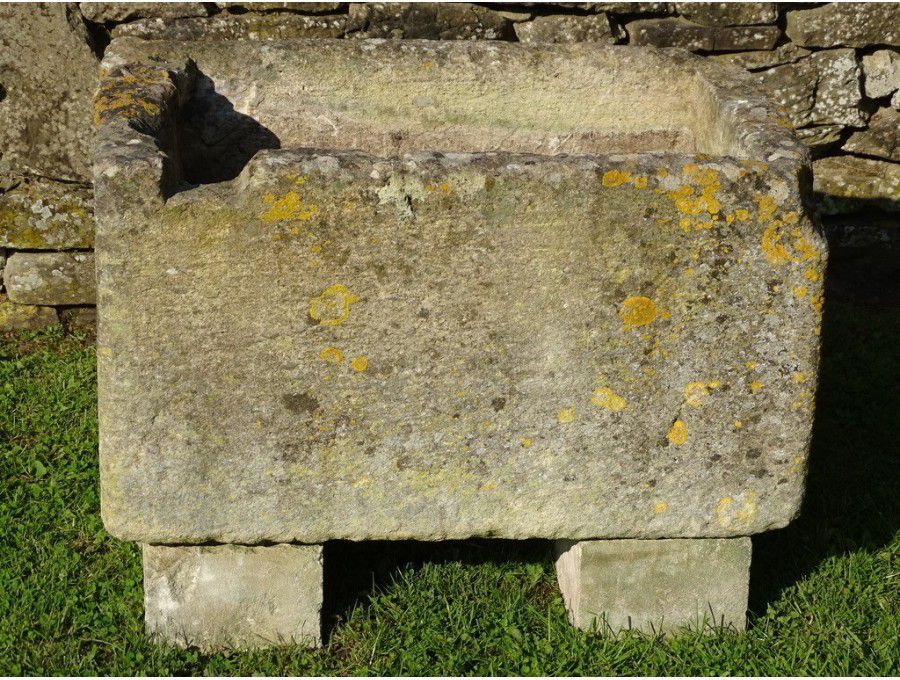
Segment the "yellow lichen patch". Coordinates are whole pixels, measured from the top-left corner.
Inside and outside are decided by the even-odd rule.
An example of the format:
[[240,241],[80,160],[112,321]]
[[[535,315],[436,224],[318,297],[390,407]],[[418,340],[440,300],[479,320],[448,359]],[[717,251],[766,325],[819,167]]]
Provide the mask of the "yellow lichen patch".
[[492,481],[488,481],[481,485],[481,490],[485,492],[489,492],[495,490],[498,486]]
[[317,296],[311,299],[310,304],[309,317],[323,325],[338,325],[342,323],[349,317],[351,304],[358,302],[359,298],[351,293],[343,284],[334,284]]
[[557,421],[561,424],[567,424],[575,421],[576,417],[576,411],[571,408],[567,407],[558,411],[557,416]]
[[94,100],[93,117],[95,124],[99,125],[114,117],[119,116],[130,119],[153,117],[158,115],[163,111],[155,98],[150,96],[151,89],[170,82],[168,70],[132,65],[128,72],[120,75],[103,77]]
[[751,392],[755,393],[760,391],[764,386],[761,382],[757,381],[753,381],[752,383],[751,381],[750,388]]
[[320,210],[316,204],[306,204],[300,196],[295,191],[290,191],[280,198],[276,198],[270,194],[264,195],[263,200],[271,205],[266,211],[260,214],[259,218],[264,221],[271,222],[290,220],[308,221]]
[[792,290],[794,294],[798,299],[803,299],[807,294],[809,290],[805,287],[794,287]]
[[637,189],[643,189],[647,187],[648,183],[648,178],[643,175],[639,175],[634,178],[632,182],[633,186]]
[[745,221],[749,220],[750,216],[750,212],[744,209],[739,208],[734,211],[734,218],[739,221]]
[[774,199],[768,195],[757,195],[757,218],[760,223],[767,223],[773,220],[778,209],[778,205]]
[[654,504],[654,512],[657,514],[662,514],[667,513],[669,505],[666,501],[659,501]]
[[803,275],[806,280],[812,282],[818,282],[821,278],[821,274],[817,271],[811,268],[805,270]]
[[361,488],[365,489],[369,488],[372,484],[372,480],[367,477],[363,477],[353,482],[352,486],[355,490]]
[[749,361],[751,362],[746,362],[745,367],[749,370],[754,370],[758,365],[758,363],[753,361]]
[[616,412],[623,410],[627,406],[627,401],[607,387],[599,387],[594,390],[592,397],[592,403],[597,406],[604,408],[611,411]]
[[340,349],[333,347],[329,347],[322,350],[319,355],[321,359],[330,364],[337,365],[344,361],[344,354]]
[[656,318],[659,313],[657,306],[651,299],[643,296],[630,296],[624,300],[619,311],[619,314],[625,325],[625,330],[629,330],[634,327],[639,327],[651,324]]
[[707,384],[702,382],[690,382],[684,387],[683,394],[685,403],[693,407],[698,407],[703,404],[706,398],[709,394],[709,388]]
[[819,253],[818,249],[810,242],[808,238],[802,235],[795,234],[794,247],[798,254],[798,261],[807,261],[818,257]]
[[521,438],[520,441],[520,445],[524,448],[530,448],[533,444],[533,440],[530,438],[525,437],[527,438]]
[[368,359],[364,356],[357,356],[351,361],[351,365],[354,370],[358,372],[366,371],[368,364]]
[[813,309],[817,314],[821,315],[823,310],[824,302],[824,298],[822,293],[818,294],[810,298],[811,305]]
[[766,258],[771,264],[778,265],[785,264],[791,260],[790,255],[782,243],[782,232],[779,228],[781,222],[775,221],[764,229],[761,241],[761,248]]
[[741,420],[735,420],[733,424],[735,428],[740,429],[743,427],[743,424]]
[[602,186],[607,187],[616,187],[629,182],[631,178],[630,173],[626,171],[612,170],[605,171],[601,179]]
[[796,372],[793,374],[793,378],[794,382],[798,383],[802,383],[806,381],[807,377],[806,376],[803,372]]
[[672,424],[666,436],[670,444],[680,447],[686,442],[688,434],[685,423],[681,420],[677,419]]

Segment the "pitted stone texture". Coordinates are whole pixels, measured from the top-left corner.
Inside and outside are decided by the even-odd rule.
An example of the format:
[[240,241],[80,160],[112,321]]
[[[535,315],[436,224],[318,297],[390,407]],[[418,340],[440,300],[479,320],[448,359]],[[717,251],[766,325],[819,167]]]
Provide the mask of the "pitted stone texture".
[[17,304],[10,302],[6,294],[0,294],[0,332],[7,332],[27,330],[41,330],[58,322],[56,310],[50,307]]
[[746,622],[751,554],[750,537],[724,539],[613,540],[599,541],[557,541],[557,574],[571,622],[579,628],[617,631],[638,628],[649,633],[674,633],[684,627],[723,626],[744,630]]
[[148,633],[171,643],[211,650],[226,648],[250,648],[289,644],[320,645],[320,614],[322,603],[322,548],[316,545],[280,545],[251,547],[232,545],[210,546],[169,546],[143,545],[145,622]]
[[30,177],[15,177],[4,183],[7,189],[0,192],[0,246],[18,249],[49,250],[88,248],[93,247],[93,194],[89,186],[56,182]]
[[350,20],[350,38],[389,38],[453,40],[460,39],[509,39],[514,35],[512,22],[497,11],[468,3],[351,3],[349,12]]
[[889,96],[900,89],[900,52],[886,49],[876,51],[870,55],[863,56],[862,60],[864,76],[864,86],[866,95],[874,99]]
[[166,39],[182,41],[215,40],[245,40],[264,41],[303,38],[334,38],[342,36],[347,29],[347,17],[343,15],[308,15],[289,13],[253,13],[243,14],[219,14],[211,17],[168,20],[158,19],[147,19],[117,26],[111,31],[114,37],[130,36],[150,40]]
[[830,150],[841,141],[843,132],[846,128],[841,125],[818,125],[802,128],[797,128],[796,132],[798,136],[811,151],[814,158],[819,157]]
[[[781,526],[792,519],[800,501],[815,385],[824,243],[804,215],[797,179],[806,157],[800,143],[777,122],[774,106],[741,87],[743,76],[686,54],[574,44],[535,46],[502,43],[313,41],[259,46],[191,46],[199,68],[287,145],[321,151],[261,150],[235,180],[165,194],[158,144],[113,118],[103,124],[96,167],[100,287],[99,362],[104,521],[116,535],[153,542],[454,538],[476,535],[568,538],[743,535]],[[163,46],[133,41],[109,46],[107,63]],[[697,148],[765,160],[695,156]],[[255,85],[252,103],[243,105],[244,79]],[[332,123],[321,132],[311,110]],[[426,151],[436,139],[444,153]],[[422,111],[420,96],[436,103]]]
[[[791,121],[796,128],[818,125],[837,125],[859,127],[865,125],[866,117],[860,106],[862,97],[860,69],[853,49],[823,50],[804,57],[794,52],[791,62],[753,73],[760,85],[766,88],[774,100],[785,106]],[[740,64],[746,60],[743,56],[734,60]]]
[[517,24],[514,29],[520,41],[525,42],[552,43],[575,42],[598,42],[613,44],[624,38],[624,32],[617,26],[613,27],[608,17],[603,14],[584,16],[546,16],[538,17],[531,21]]
[[208,12],[203,2],[115,2],[111,3],[93,2],[81,2],[79,7],[83,16],[90,21],[98,23],[116,23],[140,19],[157,18],[167,20],[179,18],[208,16]]
[[9,3],[0,5],[0,85],[4,94],[0,102],[0,159],[18,170],[60,179],[83,180],[90,176],[89,147],[93,133],[90,111],[92,95],[97,85],[97,60],[90,48],[88,35],[75,3]]
[[336,2],[243,2],[217,2],[216,6],[227,11],[233,11],[237,9],[244,11],[263,12],[295,12],[303,14],[330,14],[339,12],[343,3]]
[[811,9],[788,11],[786,15],[786,33],[793,42],[801,46],[810,47],[828,48],[840,45],[850,47],[865,47],[869,45],[900,45],[900,4],[883,2],[861,2],[839,3],[835,2]]
[[781,32],[777,26],[705,26],[688,21],[682,18],[663,18],[659,19],[642,19],[631,22],[625,25],[632,45],[647,45],[661,47],[682,47],[689,50],[709,52],[743,50],[768,50],[774,47]]
[[893,212],[900,212],[900,164],[879,160],[849,156],[819,158],[813,163],[814,189],[817,195],[817,204],[823,214],[842,214],[864,209],[877,209]]
[[755,2],[694,2],[692,3],[676,3],[675,8],[680,15],[695,23],[708,26],[734,26],[741,25],[774,24],[777,20],[778,15],[775,3]]
[[46,305],[78,305],[95,303],[95,287],[94,254],[82,252],[43,253],[15,252],[8,258],[4,272],[4,285],[11,301],[21,304]]
[[900,111],[893,108],[882,108],[872,115],[867,129],[854,133],[843,146],[843,149],[855,154],[878,157],[900,163]]

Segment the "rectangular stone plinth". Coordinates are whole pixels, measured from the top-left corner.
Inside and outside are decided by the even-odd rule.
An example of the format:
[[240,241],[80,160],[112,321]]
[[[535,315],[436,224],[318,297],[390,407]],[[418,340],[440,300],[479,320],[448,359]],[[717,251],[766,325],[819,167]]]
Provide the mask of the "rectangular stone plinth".
[[322,546],[281,545],[252,547],[232,545],[210,546],[167,546],[143,545],[145,617],[147,632],[158,638],[182,646],[194,646],[206,649],[263,647],[284,644],[302,644],[317,646],[320,642],[320,612],[322,604]]
[[[152,543],[257,542],[494,537],[624,538],[741,536],[785,525],[796,514],[802,494],[817,369],[824,242],[803,210],[804,151],[768,103],[730,70],[686,55],[585,46],[343,41],[191,45],[197,69],[165,66],[180,44],[128,41],[111,45],[97,102],[98,359],[102,500],[105,525],[118,536]],[[178,155],[165,145],[177,137]]]
[[557,541],[557,575],[571,622],[580,628],[616,632],[626,629],[639,629],[650,633],[673,632],[686,627],[725,626],[743,630],[746,624],[751,546],[749,536],[727,539],[694,539],[567,541]]

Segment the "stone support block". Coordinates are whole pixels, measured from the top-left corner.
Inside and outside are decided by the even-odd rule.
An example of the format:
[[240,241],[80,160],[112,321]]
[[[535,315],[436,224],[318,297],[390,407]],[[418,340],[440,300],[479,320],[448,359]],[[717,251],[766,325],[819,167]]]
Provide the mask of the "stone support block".
[[832,2],[812,9],[788,11],[786,15],[786,33],[793,42],[804,47],[819,47],[828,48],[840,45],[851,47],[865,47],[869,45],[900,45],[900,4],[888,2],[850,2],[846,3]]
[[682,627],[697,627],[705,624],[730,626],[740,630],[745,629],[751,553],[751,542],[749,536],[724,539],[693,539],[558,541],[556,569],[571,623],[583,629],[596,624],[598,629],[616,632],[633,628],[649,632],[673,632]]
[[58,320],[56,310],[49,307],[16,304],[9,301],[6,295],[0,294],[0,333],[28,330],[39,330],[55,324]]
[[49,252],[45,253],[17,252],[9,256],[4,271],[4,283],[10,300],[19,304],[42,305],[77,305],[94,304],[96,291],[93,253],[83,252]]
[[748,50],[769,50],[773,48],[782,31],[776,26],[705,26],[688,21],[682,18],[664,18],[660,19],[642,19],[627,24],[627,30],[630,37],[630,43],[638,46],[645,45],[660,47],[681,47],[689,50],[706,52]]
[[297,643],[313,646],[320,644],[320,612],[322,604],[322,549],[320,545],[280,545],[251,547],[234,545],[200,546],[143,545],[144,587],[146,628],[149,634],[180,646],[195,646],[203,649],[250,648]]

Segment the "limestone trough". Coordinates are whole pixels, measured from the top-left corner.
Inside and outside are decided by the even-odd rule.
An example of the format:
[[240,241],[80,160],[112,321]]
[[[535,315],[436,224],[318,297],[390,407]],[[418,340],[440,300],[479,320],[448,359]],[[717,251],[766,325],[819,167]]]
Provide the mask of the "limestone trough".
[[[147,618],[151,632],[188,644],[263,644],[318,637],[322,544],[329,540],[511,538],[539,537],[560,540],[560,580],[574,623],[674,627],[707,615],[743,627],[751,535],[790,523],[802,500],[817,370],[825,244],[804,209],[810,160],[784,119],[741,72],[678,51],[572,45],[407,41],[168,42],[123,38],[108,47],[95,106],[99,397],[103,519],[114,536],[146,544]],[[207,617],[204,593],[227,575],[229,595]],[[659,607],[645,606],[648,587],[659,593]],[[284,603],[292,587],[306,596]]]

